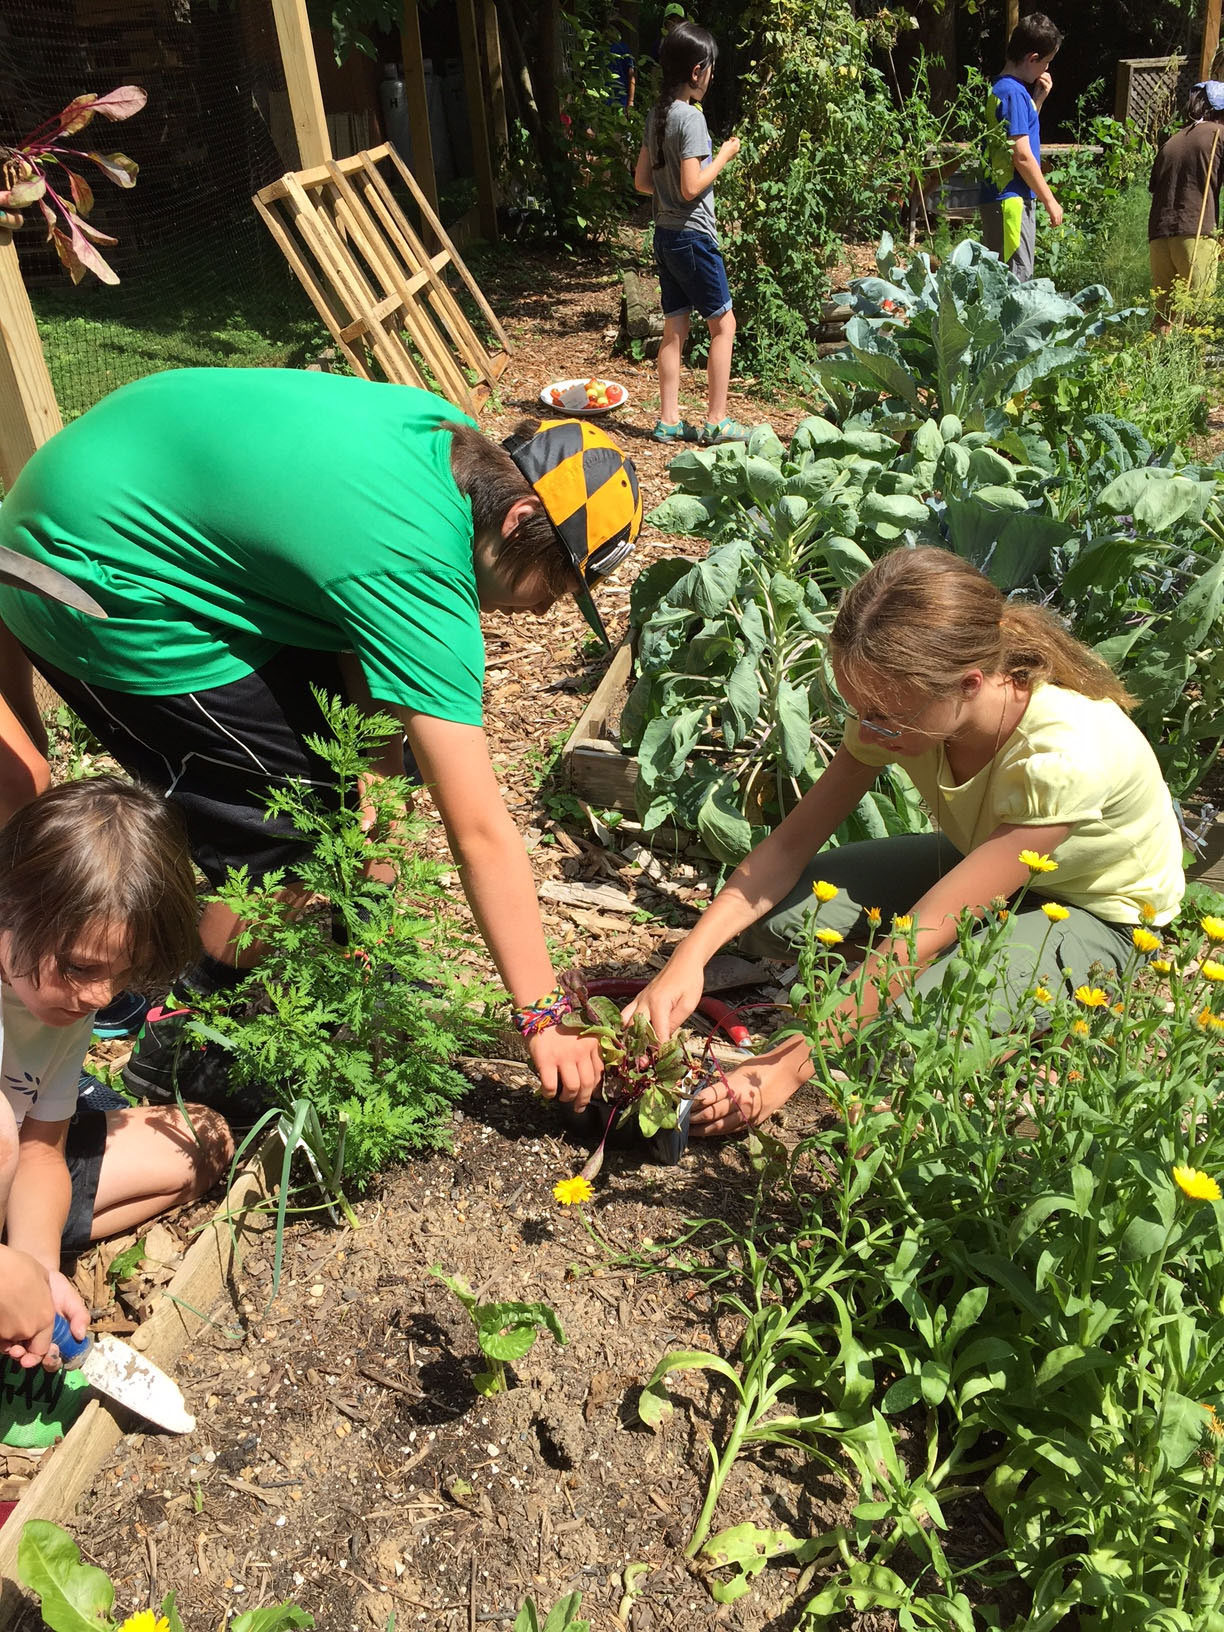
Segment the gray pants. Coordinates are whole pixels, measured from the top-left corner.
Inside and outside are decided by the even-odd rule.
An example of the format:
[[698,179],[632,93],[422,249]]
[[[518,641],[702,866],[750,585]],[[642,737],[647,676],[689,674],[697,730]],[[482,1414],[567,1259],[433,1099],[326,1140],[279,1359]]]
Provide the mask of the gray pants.
[[[846,938],[865,942],[870,930],[865,909],[879,907],[885,933],[893,917],[904,914],[963,858],[941,833],[890,837],[843,846],[819,854],[784,901],[757,926],[756,947],[762,930],[773,938],[775,955],[787,956],[802,942],[808,917],[817,912],[819,926],[831,928]],[[989,1022],[995,1034],[1006,1034],[1031,1005],[1033,988],[1039,982],[1055,992],[1118,974],[1133,954],[1130,925],[1108,923],[1079,907],[1068,905],[1068,918],[1052,925],[1040,908],[1044,899],[1030,891],[1006,922],[996,952],[996,982]],[[965,963],[955,945],[923,972],[911,989],[924,994],[938,988]],[[811,890],[817,879],[836,885],[840,893],[831,903],[819,904]]]
[[[1036,228],[1035,201],[1031,198],[1027,200],[1012,199],[981,204],[982,242],[1007,262],[1009,268],[1020,281],[1028,281],[1034,272]],[[1019,242],[1014,242],[1018,227]]]

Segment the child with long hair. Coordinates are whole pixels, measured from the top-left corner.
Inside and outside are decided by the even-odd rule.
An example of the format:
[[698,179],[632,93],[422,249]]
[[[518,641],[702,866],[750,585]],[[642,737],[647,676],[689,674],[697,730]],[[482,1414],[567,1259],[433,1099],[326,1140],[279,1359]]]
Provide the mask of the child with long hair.
[[[1003,1035],[1034,998],[1036,983],[1073,989],[1094,970],[1119,971],[1133,953],[1132,931],[1141,922],[1162,926],[1175,915],[1185,889],[1179,827],[1153,750],[1126,714],[1134,702],[1113,672],[1043,607],[1008,600],[977,568],[945,550],[918,547],[891,552],[845,593],[830,634],[831,667],[847,711],[843,741],[819,780],[778,828],[746,858],[664,968],[635,1001],[665,1039],[697,1007],[706,962],[733,936],[762,919],[783,954],[802,939],[818,880],[836,887],[836,896],[819,902],[819,923],[850,941],[866,939],[869,923],[910,916],[913,928],[877,939],[868,956],[862,1003],[848,997],[833,1021],[834,1033],[877,1011],[879,999],[873,976],[894,968],[889,1001],[939,986],[961,914],[1028,890],[1004,924],[990,1024]],[[693,1108],[692,1135],[734,1133],[777,1110],[814,1069],[805,1041],[793,1036],[705,1089]],[[925,801],[937,831],[820,850],[890,762],[902,764]],[[1034,870],[1021,854],[1053,860],[1053,869]]]
[[[709,90],[717,57],[717,46],[710,32],[685,20],[667,32],[660,49],[661,93],[649,113],[633,180],[638,191],[653,196],[655,258],[660,280],[665,327],[657,359],[661,412],[652,434],[660,442],[700,441],[706,444],[746,439],[748,431],[727,416],[727,396],[736,323],[717,232],[712,191],[714,181],[741,146],[737,137],[728,138],[714,155],[706,121],[698,105]],[[679,385],[683,350],[694,306],[707,322],[710,338],[707,371],[708,405],[706,423],[700,431],[680,418]]]
[[223,1171],[232,1154],[232,1139],[223,1118],[199,1106],[104,1110],[78,1106],[79,1083],[96,1013],[127,981],[168,983],[196,952],[196,890],[180,816],[163,798],[119,778],[99,777],[51,789],[20,809],[0,831],[0,1019],[3,1029],[0,1093],[0,1217],[6,1244],[0,1251],[0,1352],[24,1365],[57,1363],[47,1313],[62,1313],[78,1338],[85,1336],[89,1314],[71,1282],[59,1270],[61,1255],[77,1253],[92,1240],[134,1227],[203,1193]]

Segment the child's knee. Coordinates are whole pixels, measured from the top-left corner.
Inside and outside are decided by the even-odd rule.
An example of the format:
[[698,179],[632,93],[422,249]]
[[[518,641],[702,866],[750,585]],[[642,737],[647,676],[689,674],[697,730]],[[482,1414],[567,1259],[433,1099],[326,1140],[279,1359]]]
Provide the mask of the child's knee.
[[709,320],[708,325],[712,338],[720,338],[733,339],[737,326],[734,310],[732,307],[718,317]]
[[201,1195],[220,1179],[233,1159],[234,1143],[232,1131],[224,1118],[217,1112],[199,1105],[187,1104],[185,1108],[193,1140],[190,1152],[192,1172],[184,1189],[183,1201],[192,1200]]

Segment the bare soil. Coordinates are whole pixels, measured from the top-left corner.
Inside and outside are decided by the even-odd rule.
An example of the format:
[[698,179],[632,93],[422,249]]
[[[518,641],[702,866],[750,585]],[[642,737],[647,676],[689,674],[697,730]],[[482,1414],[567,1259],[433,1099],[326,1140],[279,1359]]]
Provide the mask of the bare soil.
[[[124,1614],[175,1592],[188,1628],[219,1625],[227,1612],[293,1599],[330,1632],[420,1625],[452,1632],[510,1623],[527,1595],[543,1608],[576,1589],[595,1628],[616,1628],[626,1563],[643,1560],[652,1568],[628,1621],[636,1632],[693,1632],[714,1620],[750,1632],[794,1626],[800,1605],[794,1567],[769,1567],[745,1599],[719,1610],[682,1554],[704,1491],[707,1438],[726,1424],[726,1393],[695,1371],[674,1379],[680,1408],[660,1435],[638,1424],[635,1402],[658,1357],[674,1346],[734,1353],[737,1331],[714,1315],[693,1281],[608,1266],[609,1257],[676,1236],[692,1217],[733,1218],[747,1208],[753,1185],[738,1148],[702,1143],[675,1169],[649,1166],[632,1146],[611,1151],[589,1216],[598,1241],[550,1193],[583,1159],[515,1061],[485,1061],[455,1122],[453,1152],[395,1168],[358,1207],[360,1229],[334,1228],[317,1214],[289,1226],[279,1291],[263,1250],[243,1267],[236,1317],[225,1312],[184,1355],[176,1373],[200,1426],[184,1440],[134,1432],[123,1439],[71,1526],[86,1557],[112,1572]],[[606,664],[569,604],[540,620],[488,620],[487,724],[507,803],[526,835],[537,880],[615,882],[631,899],[625,914],[545,904],[545,924],[559,963],[577,961],[591,974],[647,974],[659,967],[716,882],[700,863],[651,878],[559,805],[553,761]],[[606,422],[635,456],[648,510],[667,496],[670,451],[649,440],[658,405],[653,367],[613,356],[623,255],[592,254],[578,267],[521,247],[480,269],[485,288],[511,334],[515,353],[484,427],[505,436],[551,379],[602,373],[628,386],[630,403]],[[720,1504],[717,1525],[748,1521],[813,1535],[844,1517],[841,1485],[794,1460],[743,1457]],[[489,1399],[475,1394],[472,1376],[482,1365],[469,1318],[427,1268],[464,1274],[483,1299],[545,1299],[555,1306],[568,1341],[560,1348],[546,1334],[514,1369],[512,1389]],[[115,1246],[82,1262],[78,1274],[104,1325],[127,1330],[159,1290],[197,1214],[169,1221],[147,1263],[115,1292],[104,1271]],[[628,581],[661,551],[700,555],[697,544],[647,530],[633,561],[599,597],[614,640],[624,631]],[[809,406],[754,395],[734,389],[729,412],[787,434]],[[783,1137],[796,1138],[820,1108],[799,1095],[783,1116]],[[704,418],[703,376],[692,376],[682,407],[690,419]],[[20,1627],[40,1624],[32,1606]]]

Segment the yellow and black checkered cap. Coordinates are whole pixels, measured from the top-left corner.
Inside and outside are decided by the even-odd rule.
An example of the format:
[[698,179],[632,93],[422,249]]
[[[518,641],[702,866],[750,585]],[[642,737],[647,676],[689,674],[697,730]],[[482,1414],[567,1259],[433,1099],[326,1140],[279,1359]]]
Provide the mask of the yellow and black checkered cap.
[[545,420],[530,438],[505,444],[516,464],[536,492],[583,584],[576,598],[592,627],[607,643],[607,636],[587,588],[612,571],[630,552],[642,525],[643,503],[633,462],[601,428],[583,419]]

